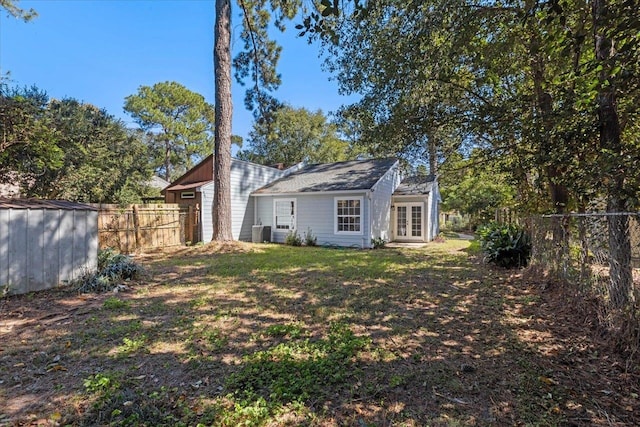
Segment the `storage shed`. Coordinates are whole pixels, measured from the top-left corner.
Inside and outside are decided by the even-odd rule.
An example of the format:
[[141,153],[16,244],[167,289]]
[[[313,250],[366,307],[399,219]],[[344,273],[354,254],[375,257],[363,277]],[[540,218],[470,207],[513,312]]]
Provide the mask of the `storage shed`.
[[58,200],[6,199],[0,198],[0,293],[20,294],[50,288],[68,283],[88,271],[93,271],[97,268],[98,236],[97,220],[98,213],[96,208],[83,204]]

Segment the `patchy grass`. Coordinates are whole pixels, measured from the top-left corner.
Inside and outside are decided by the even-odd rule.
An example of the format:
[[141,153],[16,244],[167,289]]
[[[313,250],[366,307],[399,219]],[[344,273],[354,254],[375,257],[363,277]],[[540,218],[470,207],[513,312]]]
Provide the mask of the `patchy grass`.
[[488,268],[480,263],[476,243],[451,236],[420,249],[361,250],[238,244],[210,245],[162,251],[138,256],[152,278],[115,295],[74,295],[59,291],[0,299],[0,425],[115,425],[313,426],[640,425],[639,371],[596,341],[573,309],[540,288],[525,284],[511,272]]

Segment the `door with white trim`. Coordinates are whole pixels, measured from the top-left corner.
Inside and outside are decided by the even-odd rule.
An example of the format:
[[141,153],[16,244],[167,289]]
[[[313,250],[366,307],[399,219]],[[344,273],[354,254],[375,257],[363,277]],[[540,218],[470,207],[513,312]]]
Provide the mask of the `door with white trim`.
[[424,226],[423,203],[396,203],[395,235],[398,240],[423,240],[424,230]]

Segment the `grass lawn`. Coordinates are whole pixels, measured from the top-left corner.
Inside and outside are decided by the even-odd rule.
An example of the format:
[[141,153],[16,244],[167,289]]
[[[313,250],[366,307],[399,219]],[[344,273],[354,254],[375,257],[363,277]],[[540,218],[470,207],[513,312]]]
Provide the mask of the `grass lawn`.
[[468,240],[449,238],[443,243],[432,243],[421,249],[356,250],[245,244],[211,245],[162,251],[135,257],[146,266],[149,277],[119,293],[74,295],[60,290],[0,299],[0,425],[115,425],[147,426],[204,425],[329,426],[640,425],[639,370],[608,349],[558,291],[524,283],[518,273],[483,266]]

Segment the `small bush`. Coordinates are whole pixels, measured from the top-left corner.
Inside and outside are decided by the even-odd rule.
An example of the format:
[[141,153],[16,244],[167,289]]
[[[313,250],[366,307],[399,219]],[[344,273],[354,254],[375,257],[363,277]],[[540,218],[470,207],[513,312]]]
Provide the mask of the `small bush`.
[[317,244],[317,236],[313,235],[312,231],[309,227],[308,229],[304,236],[304,241],[306,246],[316,246]]
[[291,230],[285,239],[285,244],[291,246],[302,246],[302,240],[297,231],[296,231]]
[[481,248],[486,260],[499,266],[507,268],[520,267],[526,266],[529,260],[531,252],[531,241],[529,236],[523,228],[512,224],[501,224],[493,223],[488,225],[478,228],[477,233],[480,238]]
[[374,249],[377,249],[384,248],[386,244],[386,240],[381,237],[376,237],[372,239],[372,245]]
[[128,255],[118,254],[109,248],[99,252],[98,257],[98,272],[87,274],[78,281],[77,290],[84,293],[89,292],[104,292],[112,290],[121,285],[125,281],[137,279],[143,274],[144,270],[140,265],[136,263]]

